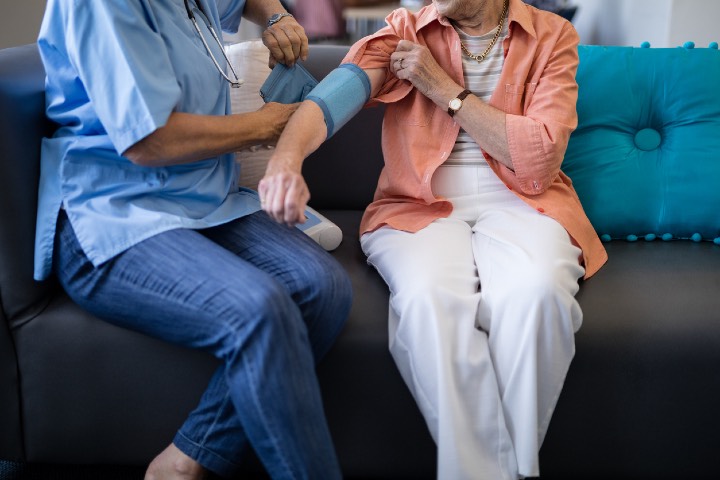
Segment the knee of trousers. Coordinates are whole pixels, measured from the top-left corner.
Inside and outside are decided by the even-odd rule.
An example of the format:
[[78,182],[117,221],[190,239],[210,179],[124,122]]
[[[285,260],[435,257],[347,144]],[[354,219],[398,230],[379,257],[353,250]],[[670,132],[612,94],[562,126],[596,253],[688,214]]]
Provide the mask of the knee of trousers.
[[390,287],[393,292],[393,305],[397,313],[401,315],[408,309],[448,310],[453,311],[461,305],[465,306],[469,302],[477,302],[478,287],[479,285],[474,265],[470,264],[462,268],[455,267],[451,269],[444,265],[426,265],[418,264],[399,272],[394,273]]
[[[485,303],[485,307],[489,307],[489,315],[495,315],[499,312],[513,312],[511,318],[502,319],[506,324],[514,321],[521,322],[527,328],[540,329],[546,322],[559,323],[558,327],[571,327],[574,332],[581,326],[582,314],[579,305],[574,297],[579,288],[578,280],[574,277],[572,273],[561,269],[530,269],[505,284],[482,285],[482,303]],[[480,307],[480,316],[488,309]],[[531,326],[534,322],[539,324]]]
[[343,320],[349,311],[352,303],[353,293],[352,283],[349,276],[342,266],[333,258],[329,257],[326,262],[319,263],[317,274],[310,279],[308,288],[316,293],[316,297],[325,307],[328,312],[343,318],[337,318],[338,321]]
[[423,338],[427,336],[434,338],[449,335],[453,336],[456,329],[468,328],[470,330],[474,329],[475,319],[480,296],[477,290],[471,291],[458,291],[435,284],[420,286],[416,285],[412,288],[402,289],[394,294],[391,300],[391,306],[397,318],[397,328],[394,332],[406,341],[410,340],[407,336]]
[[217,340],[209,339],[215,354],[218,358],[226,358],[233,355],[242,349],[246,349],[252,342],[258,342],[267,346],[274,345],[279,347],[288,340],[293,341],[299,339],[303,342],[307,342],[307,331],[298,306],[284,287],[276,283],[266,283],[250,292],[232,292],[230,296],[242,297],[242,301],[227,300],[227,305],[223,312],[218,312],[217,315],[224,316],[223,327],[215,333]]
[[547,299],[551,300],[559,297],[574,296],[579,288],[578,280],[582,274],[582,268],[577,263],[573,264],[560,260],[555,261],[541,262],[535,264],[526,264],[510,272],[505,272],[502,276],[494,274],[489,284],[481,286],[482,292],[486,292],[496,298],[504,300],[515,300],[519,302],[527,301],[533,303]]
[[352,285],[348,274],[338,261],[328,254],[324,252],[311,261],[306,262],[292,280],[291,288],[293,297],[303,302],[318,303],[320,308],[330,307],[333,311],[349,310],[352,300]]

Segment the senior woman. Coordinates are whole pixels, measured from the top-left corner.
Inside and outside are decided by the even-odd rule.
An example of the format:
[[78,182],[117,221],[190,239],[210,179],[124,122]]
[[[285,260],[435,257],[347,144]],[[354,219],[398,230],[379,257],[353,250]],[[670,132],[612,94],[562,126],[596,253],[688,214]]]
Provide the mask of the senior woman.
[[361,245],[369,260],[388,284],[391,293],[390,350],[438,445],[438,478],[449,480],[472,479],[511,479],[539,475],[538,453],[574,352],[574,334],[581,325],[582,313],[575,298],[580,278],[592,276],[608,258],[569,181],[560,168],[570,135],[576,125],[578,37],[570,22],[517,0],[437,0],[414,15],[401,8],[387,17],[387,27],[353,45],[343,64],[321,82],[292,117],[280,140],[259,188],[266,209],[278,222],[298,222],[309,193],[300,173],[302,161],[366,103],[387,103],[382,138],[385,163],[373,201],[361,221]]
[[216,31],[236,31],[242,16],[266,26],[263,37],[274,61],[291,64],[308,54],[304,31],[276,0],[49,0],[38,43],[47,74],[47,115],[60,126],[54,136],[43,143],[36,246],[36,279],[44,279],[53,271],[76,303],[109,322],[187,347],[208,351],[221,361],[200,402],[165,449],[149,465],[145,479],[200,479],[209,471],[228,477],[236,472],[244,454],[251,445],[273,479],[342,478],[325,419],[314,364],[327,351],[343,325],[350,306],[350,283],[340,266],[303,233],[276,223],[261,210],[257,193],[237,188],[237,169],[231,152],[251,145],[275,142],[295,107],[270,103],[257,112],[229,116],[229,84],[238,88],[240,81],[228,65]]

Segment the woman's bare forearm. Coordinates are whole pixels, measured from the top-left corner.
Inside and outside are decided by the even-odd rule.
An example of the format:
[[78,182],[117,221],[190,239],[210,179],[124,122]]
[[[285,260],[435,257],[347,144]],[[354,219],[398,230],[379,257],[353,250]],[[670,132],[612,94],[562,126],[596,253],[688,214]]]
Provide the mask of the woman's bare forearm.
[[298,109],[289,121],[275,149],[271,162],[282,162],[288,166],[295,166],[299,173],[303,160],[318,148],[323,143],[327,136],[327,130],[322,110],[317,104],[311,101],[305,101]]

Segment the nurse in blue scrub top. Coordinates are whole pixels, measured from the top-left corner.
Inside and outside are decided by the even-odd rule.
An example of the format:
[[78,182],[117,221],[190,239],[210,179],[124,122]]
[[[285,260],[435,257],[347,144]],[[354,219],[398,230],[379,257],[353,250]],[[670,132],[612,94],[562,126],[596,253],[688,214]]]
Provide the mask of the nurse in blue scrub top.
[[197,479],[211,472],[224,477],[232,476],[251,445],[273,479],[338,479],[342,477],[326,423],[314,368],[344,325],[351,303],[350,281],[336,262],[298,229],[274,221],[262,211],[257,193],[237,187],[238,170],[231,153],[250,145],[274,143],[295,107],[270,103],[254,113],[229,115],[229,89],[240,83],[225,58],[218,31],[236,31],[242,18],[267,26],[262,36],[273,61],[290,64],[307,56],[308,48],[304,30],[276,0],[49,0],[38,43],[47,74],[47,114],[60,128],[43,143],[34,276],[40,281],[53,273],[76,303],[108,322],[177,344],[210,352],[222,362],[198,405],[178,431],[171,444],[150,463],[145,479]]

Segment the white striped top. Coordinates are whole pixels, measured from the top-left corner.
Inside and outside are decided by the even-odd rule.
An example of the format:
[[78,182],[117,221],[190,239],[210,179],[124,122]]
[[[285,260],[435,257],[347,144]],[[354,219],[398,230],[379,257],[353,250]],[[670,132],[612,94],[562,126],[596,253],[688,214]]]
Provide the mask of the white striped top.
[[[488,102],[497,85],[502,70],[504,59],[502,44],[508,33],[508,24],[506,19],[501,34],[493,48],[484,60],[479,63],[462,52],[463,69],[466,88],[483,101]],[[478,144],[465,131],[461,129],[451,154],[443,164],[444,166],[463,165],[488,166]],[[495,34],[495,30],[481,36],[469,36],[456,27],[460,40],[471,53],[478,55],[485,51]]]

